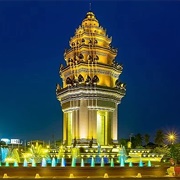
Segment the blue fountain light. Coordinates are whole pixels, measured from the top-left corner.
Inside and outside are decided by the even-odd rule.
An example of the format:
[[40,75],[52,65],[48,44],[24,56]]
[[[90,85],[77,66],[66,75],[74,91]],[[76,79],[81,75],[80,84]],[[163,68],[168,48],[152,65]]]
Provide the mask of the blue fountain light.
[[129,162],[129,167],[133,167],[132,161]]
[[147,166],[150,167],[152,166],[151,161],[149,159]]
[[36,163],[34,159],[32,159],[32,167],[36,167]]
[[1,162],[5,162],[5,160],[8,154],[9,150],[8,148],[1,147],[0,150],[0,160]]
[[46,167],[47,165],[45,157],[44,159],[43,157],[41,165],[42,167]]
[[24,158],[23,167],[27,167],[28,165],[26,158],[25,160]]
[[76,160],[73,156],[72,160],[71,167],[76,167]]
[[114,160],[115,159],[111,158],[110,165],[110,167],[114,167]]
[[51,162],[51,167],[56,167],[56,161],[54,157],[53,158]]
[[124,146],[121,146],[120,150],[119,151],[119,157],[120,167],[124,167],[125,165],[126,155],[126,151]]
[[101,161],[101,167],[104,167],[104,158],[102,156]]
[[120,167],[124,167],[125,166],[124,161],[124,160],[123,156],[120,156]]
[[14,163],[14,167],[18,167],[19,166],[16,160]]
[[140,157],[139,166],[139,167],[143,167],[143,163],[141,158]]
[[65,167],[65,162],[64,157],[62,157],[61,162],[61,167]]
[[7,161],[5,164],[6,167],[9,167],[9,163]]
[[94,158],[93,156],[91,159],[91,167],[95,167],[95,163]]
[[86,166],[84,164],[84,160],[85,159],[81,158],[81,167],[82,167]]

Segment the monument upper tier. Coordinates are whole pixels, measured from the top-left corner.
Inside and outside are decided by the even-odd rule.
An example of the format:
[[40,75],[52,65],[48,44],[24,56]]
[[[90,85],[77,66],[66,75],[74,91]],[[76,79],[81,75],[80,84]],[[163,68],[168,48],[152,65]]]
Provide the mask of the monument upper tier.
[[[110,38],[106,35],[106,31],[103,27],[99,26],[99,23],[95,16],[93,12],[88,12],[84,20],[83,20],[81,25],[76,29],[75,34],[69,41],[70,49],[65,51],[64,55],[67,65],[70,63],[70,59],[81,60],[81,59],[94,61],[94,62],[98,60],[99,63],[112,64],[112,60],[116,57],[117,53],[117,49],[111,47],[111,43],[112,39],[110,36]],[[107,57],[106,59],[98,57],[98,53],[101,57],[101,54],[97,52],[97,50],[101,52],[102,54],[105,53]],[[83,53],[76,54],[75,58],[74,56],[74,51],[79,52],[81,51]],[[92,54],[92,56],[90,55],[88,54]],[[84,51],[88,50],[87,51],[87,52]]]
[[89,11],[86,15],[85,19],[82,21],[81,25],[77,28],[73,37],[71,37],[69,42],[70,48],[65,50],[64,54],[64,58],[66,62],[66,66],[61,65],[60,70],[60,75],[63,80],[63,86],[64,88],[71,84],[71,82],[78,81],[82,81],[86,82],[90,81],[94,79],[98,85],[110,87],[115,87],[118,83],[118,86],[124,89],[125,88],[123,83],[118,82],[119,75],[121,74],[123,68],[120,64],[115,61],[115,58],[117,54],[117,49],[112,47],[111,44],[112,38],[107,35],[105,29],[99,25],[99,23],[95,16],[93,12]]

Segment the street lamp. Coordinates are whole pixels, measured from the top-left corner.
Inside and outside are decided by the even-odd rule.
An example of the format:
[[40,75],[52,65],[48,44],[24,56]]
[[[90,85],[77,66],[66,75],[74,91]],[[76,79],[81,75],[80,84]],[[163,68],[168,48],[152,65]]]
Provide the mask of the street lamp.
[[170,134],[169,137],[169,139],[172,145],[174,143],[175,137],[173,134]]
[[170,149],[170,153],[171,159],[170,161],[172,165],[175,165],[175,160],[177,160],[177,157],[175,151],[175,147],[174,142],[177,140],[178,136],[176,132],[174,131],[170,131],[172,132],[167,133],[166,138],[167,136],[167,141],[170,142],[170,147],[169,145]]
[[175,140],[176,142],[177,136],[175,132],[171,132],[167,134],[167,140],[172,144],[174,144]]

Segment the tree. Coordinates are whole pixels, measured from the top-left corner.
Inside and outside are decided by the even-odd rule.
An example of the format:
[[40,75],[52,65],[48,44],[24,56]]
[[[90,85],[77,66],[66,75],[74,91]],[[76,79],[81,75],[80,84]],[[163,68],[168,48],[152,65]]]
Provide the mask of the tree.
[[119,140],[119,144],[123,146],[126,146],[127,144],[127,139],[122,138],[120,139]]
[[157,130],[156,134],[155,135],[155,141],[154,139],[155,143],[159,146],[162,146],[164,144],[165,136],[165,135],[162,130]]
[[176,144],[171,145],[170,152],[170,156],[178,163],[180,163],[180,143]]
[[139,133],[137,134],[133,137],[131,138],[133,147],[142,146],[143,138],[143,136]]
[[6,146],[6,142],[2,141],[0,141],[0,146],[2,147]]
[[150,139],[150,135],[149,134],[145,134],[144,136],[144,140],[146,145],[148,144]]
[[169,157],[170,153],[170,148],[166,146],[162,147],[157,147],[153,149],[153,153],[156,153],[164,155]]

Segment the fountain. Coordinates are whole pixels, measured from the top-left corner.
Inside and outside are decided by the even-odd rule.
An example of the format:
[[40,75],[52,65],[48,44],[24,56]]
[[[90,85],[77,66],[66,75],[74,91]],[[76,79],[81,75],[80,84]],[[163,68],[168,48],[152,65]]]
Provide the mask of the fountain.
[[[8,155],[7,153],[5,160],[4,158],[5,166],[7,167],[11,166],[9,165],[10,163],[15,165],[12,166],[17,167],[18,167],[18,162],[19,164],[20,160],[19,154],[17,149],[10,149],[12,150],[8,151]],[[6,149],[3,149],[3,153],[4,151]],[[7,152],[6,150],[5,152]]]
[[9,167],[9,162],[6,162],[5,165],[7,167]]
[[129,167],[133,167],[132,161],[129,162]]
[[123,167],[125,166],[124,161],[124,160],[123,156],[120,156],[120,166]]
[[141,158],[140,157],[139,166],[139,167],[143,167],[143,163]]
[[104,167],[104,158],[102,156],[101,161],[101,167]]
[[124,146],[121,146],[120,150],[119,151],[119,157],[120,167],[124,167],[125,166],[124,162],[125,164],[126,155],[126,151]]
[[151,161],[149,159],[148,162],[147,166],[150,167],[152,166]]
[[95,167],[95,163],[94,158],[93,156],[91,159],[91,167]]
[[64,157],[62,157],[61,162],[61,167],[65,167],[65,162]]
[[28,165],[26,158],[25,160],[24,158],[23,167],[27,167]]
[[0,160],[1,162],[5,162],[5,160],[8,154],[9,150],[8,148],[1,147],[0,150]]
[[14,161],[14,167],[18,167],[19,166],[17,161]]
[[71,167],[76,167],[76,160],[73,156],[72,160]]
[[84,164],[84,160],[85,159],[81,158],[81,167],[82,167],[86,166]]
[[46,167],[47,166],[46,159],[44,157],[42,160],[41,167]]
[[51,162],[51,167],[56,167],[56,161],[54,157],[53,158]]
[[34,159],[32,159],[32,167],[36,167],[36,163]]
[[114,160],[115,159],[111,158],[110,165],[110,167],[114,167]]

